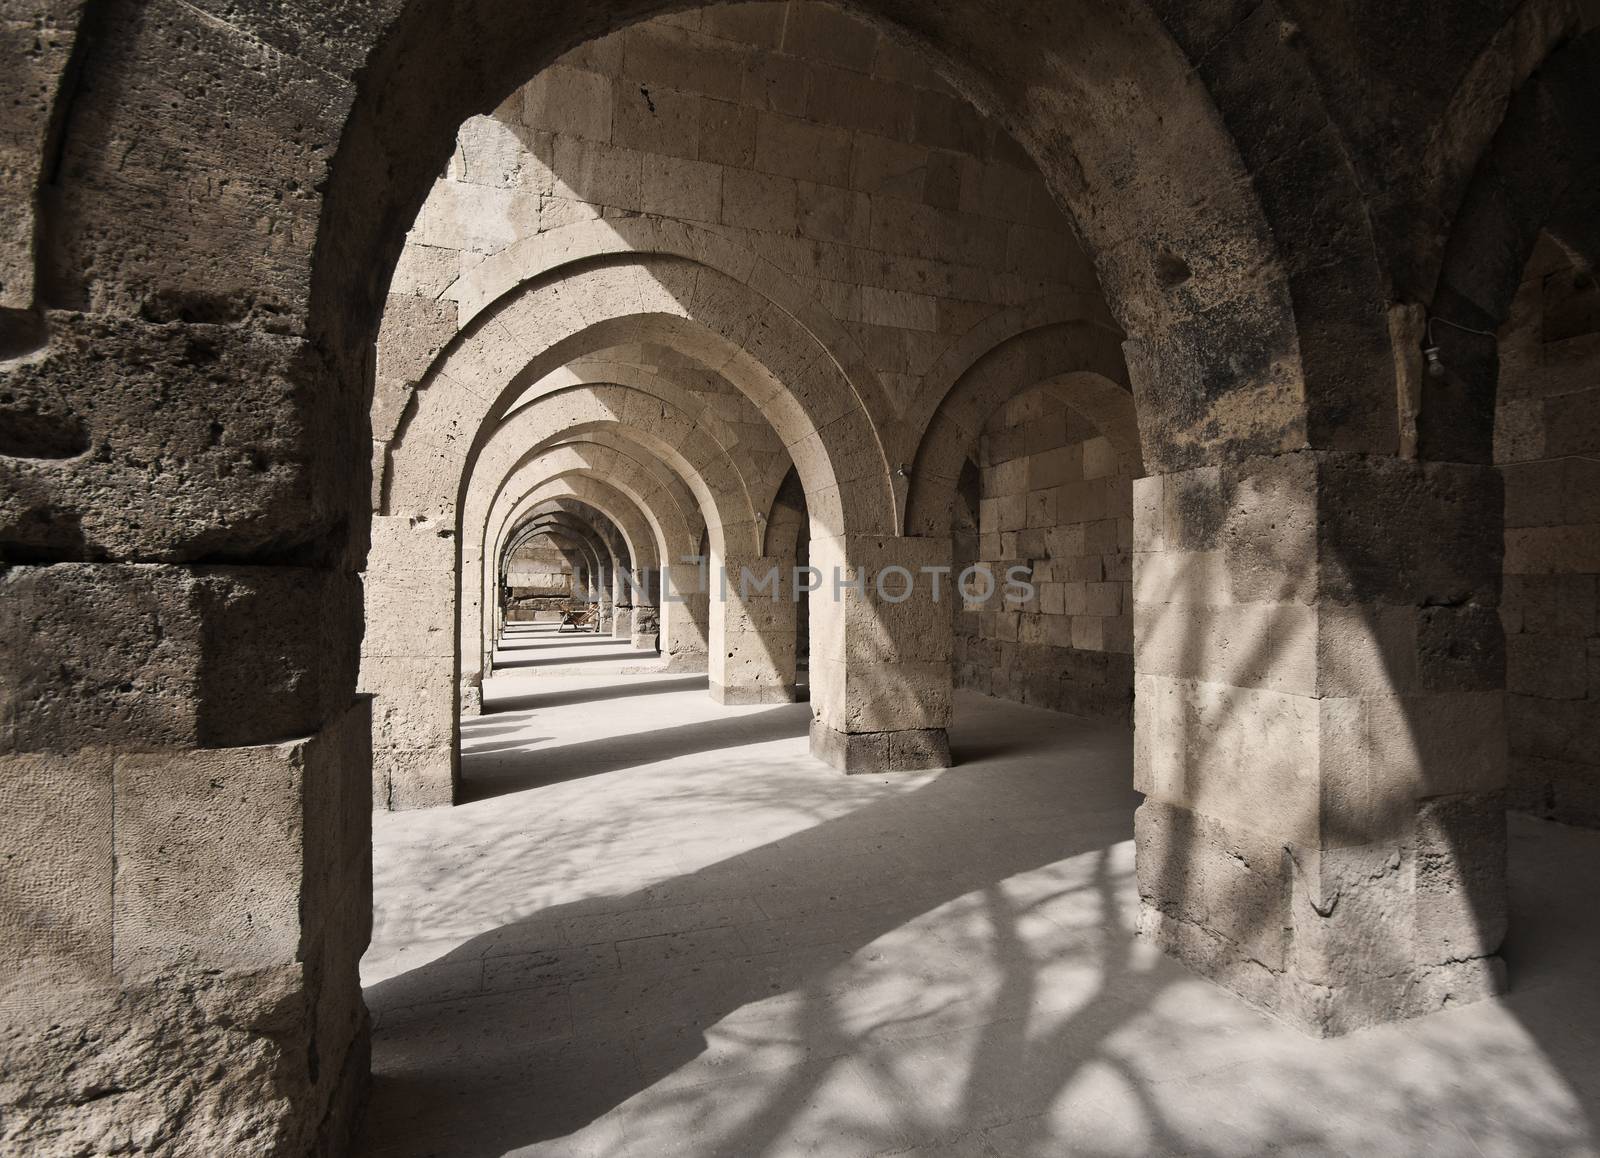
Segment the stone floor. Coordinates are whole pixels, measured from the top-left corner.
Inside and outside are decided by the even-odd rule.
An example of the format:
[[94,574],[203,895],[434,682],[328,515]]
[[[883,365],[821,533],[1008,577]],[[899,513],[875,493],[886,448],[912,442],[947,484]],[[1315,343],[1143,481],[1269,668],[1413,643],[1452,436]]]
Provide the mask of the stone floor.
[[806,756],[807,706],[720,708],[705,695],[703,676],[558,674],[576,665],[628,667],[639,654],[598,657],[616,644],[523,630],[504,656],[553,662],[506,668],[485,687],[486,714],[462,723],[471,804],[376,817],[376,930],[363,977],[376,1025],[367,1156],[557,1155],[572,1158],[942,1156],[1392,1155],[1593,1156],[1600,1099],[1600,834],[1513,817],[1512,997],[1328,1042],[1307,1039],[1193,977],[1134,937],[1129,732],[972,695],[961,698],[951,740],[960,765],[943,773],[845,778]]

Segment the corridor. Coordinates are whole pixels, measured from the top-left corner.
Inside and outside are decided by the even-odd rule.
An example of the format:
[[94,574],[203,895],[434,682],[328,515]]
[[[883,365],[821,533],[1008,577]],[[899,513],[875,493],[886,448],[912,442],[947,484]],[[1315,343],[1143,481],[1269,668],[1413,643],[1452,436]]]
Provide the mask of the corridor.
[[562,1158],[776,1158],[789,1155],[1037,1156],[1597,1154],[1590,1115],[1600,1092],[1600,1000],[1592,981],[1600,930],[1572,915],[1594,912],[1600,834],[1512,815],[1511,996],[1321,1042],[1266,1017],[1136,938],[1129,730],[961,692],[950,734],[957,765],[945,771],[846,777],[807,756],[807,705],[721,707],[704,695],[705,676],[663,673],[648,652],[544,624],[512,627],[484,689],[484,714],[462,721],[464,805],[375,816],[375,928],[362,979],[372,1016],[374,1085],[362,1153],[371,1158],[558,1155]]

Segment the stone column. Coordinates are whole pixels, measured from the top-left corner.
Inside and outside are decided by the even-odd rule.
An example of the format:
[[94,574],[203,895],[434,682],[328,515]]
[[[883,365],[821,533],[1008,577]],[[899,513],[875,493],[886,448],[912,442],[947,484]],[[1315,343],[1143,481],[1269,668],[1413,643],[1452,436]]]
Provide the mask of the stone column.
[[795,628],[792,559],[773,556],[741,556],[713,561],[710,597],[710,636],[708,654],[709,691],[713,699],[724,704],[789,703],[795,700]]
[[669,672],[705,672],[708,667],[708,632],[705,627],[707,598],[699,568],[692,564],[677,562],[650,574],[660,599],[649,608],[635,606],[635,646],[654,651],[655,643],[653,637],[647,645],[642,643],[638,620],[640,615],[660,611],[661,653]]
[[456,620],[458,634],[456,644],[459,655],[458,691],[460,715],[477,716],[482,712],[482,682],[484,674],[490,667],[488,649],[498,627],[491,627],[487,613],[495,602],[484,602],[494,588],[483,573],[480,548],[471,542],[463,542],[460,547],[460,568],[455,588],[458,605]]
[[1505,927],[1503,644],[1497,610],[1500,564],[1500,484],[1493,469],[1308,451],[1138,480],[1135,491],[1136,786],[1147,797],[1136,818],[1142,931],[1192,968],[1309,1032],[1328,1035],[1497,993],[1504,977],[1496,952]]
[[[811,596],[811,752],[846,773],[941,768],[951,764],[947,733],[952,699],[952,628],[948,602],[953,596],[953,576],[943,573],[937,600],[926,567],[949,569],[952,556],[950,538],[849,536],[811,539],[811,565],[821,573],[821,588]],[[888,567],[904,567],[915,579],[908,598],[897,600],[907,584],[898,573],[885,576],[882,591],[876,579]],[[852,582],[865,574],[860,588]]]
[[371,874],[368,704],[353,696],[361,589],[353,574],[300,568],[62,563],[10,568],[0,584],[0,912],[0,1095],[15,1153],[104,1152],[182,1126],[181,1149],[190,1153],[307,1152],[347,1136],[367,1075],[367,1020],[356,971],[370,934]]
[[609,633],[612,627],[613,615],[612,575],[609,567],[603,565],[595,581],[595,594],[598,604],[598,633]]
[[452,804],[459,784],[457,697],[458,668],[454,635],[455,549],[453,537],[441,536],[434,527],[405,516],[374,516],[367,577],[366,628],[361,651],[360,689],[373,695],[373,807],[396,810]]
[[633,618],[633,594],[628,583],[629,570],[623,566],[616,566],[613,570],[613,617],[610,629],[611,636],[616,639],[631,639]]

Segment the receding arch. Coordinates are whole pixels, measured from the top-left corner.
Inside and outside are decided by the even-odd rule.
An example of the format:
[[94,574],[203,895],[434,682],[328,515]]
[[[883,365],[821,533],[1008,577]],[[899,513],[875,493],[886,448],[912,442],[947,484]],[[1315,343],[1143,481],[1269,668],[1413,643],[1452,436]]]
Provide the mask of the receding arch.
[[[890,529],[894,504],[878,436],[852,387],[829,353],[785,312],[728,276],[677,258],[648,257],[615,264],[580,265],[526,286],[481,315],[438,360],[416,392],[389,448],[383,492],[383,513],[425,511],[452,518],[475,460],[506,408],[554,370],[589,353],[628,341],[651,341],[697,357],[745,393],[775,428],[801,473],[814,504],[836,532]],[[612,316],[613,303],[626,303],[627,314]]]
[[[1600,137],[1587,110],[1600,86],[1600,30],[1591,30],[1555,51],[1510,100],[1501,125],[1479,163],[1445,247],[1430,315],[1443,320],[1430,335],[1409,333],[1413,380],[1421,393],[1417,424],[1418,453],[1425,458],[1485,463],[1492,461],[1498,359],[1494,338],[1461,330],[1460,326],[1491,332],[1504,323],[1541,229],[1593,259],[1595,222],[1600,210]],[[1425,339],[1439,346],[1454,382],[1440,384],[1421,377],[1418,354]]]
[[1006,401],[1030,389],[1043,388],[1092,422],[1142,475],[1139,426],[1115,334],[1101,327],[1073,321],[1020,332],[980,355],[959,373],[930,415],[915,456],[907,497],[907,533],[929,535],[949,535],[957,483],[965,462],[990,416]]

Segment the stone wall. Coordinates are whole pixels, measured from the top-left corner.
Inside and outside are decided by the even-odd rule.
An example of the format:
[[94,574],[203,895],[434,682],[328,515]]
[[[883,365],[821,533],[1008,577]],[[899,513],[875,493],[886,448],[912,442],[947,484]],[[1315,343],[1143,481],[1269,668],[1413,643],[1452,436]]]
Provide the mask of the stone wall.
[[1507,701],[1512,806],[1574,823],[1600,827],[1600,562],[1600,293],[1593,274],[1580,271],[1554,243],[1542,238],[1501,335],[1501,374],[1495,450],[1505,481],[1505,584],[1501,611],[1507,643]]
[[1002,407],[988,422],[978,445],[979,496],[975,537],[957,535],[971,545],[966,559],[983,564],[1002,582],[1010,566],[1031,565],[1036,597],[1024,603],[1006,603],[998,596],[984,603],[967,602],[956,616],[956,685],[1076,715],[1128,719],[1132,709],[1131,474],[1127,464],[1094,425],[1043,390],[1034,389]]
[[573,577],[570,567],[561,552],[555,548],[523,545],[511,553],[506,576],[507,585],[520,593],[562,596],[570,596],[573,589]]
[[997,309],[1068,291],[1100,296],[1092,267],[1028,156],[1009,136],[948,88],[916,55],[835,8],[811,3],[731,5],[657,18],[566,54],[493,112],[463,125],[454,157],[415,222],[393,282],[379,343],[377,431],[385,429],[385,398],[397,413],[404,391],[457,329],[459,301],[475,299],[474,269],[517,241],[591,219],[653,213],[715,229],[793,277],[849,332],[899,408],[951,342]]

